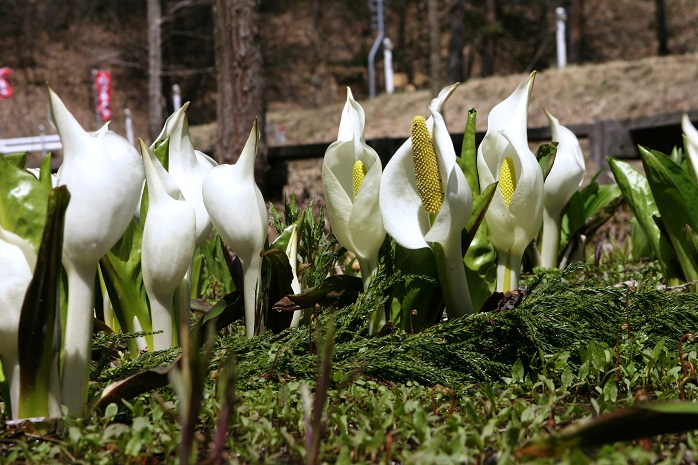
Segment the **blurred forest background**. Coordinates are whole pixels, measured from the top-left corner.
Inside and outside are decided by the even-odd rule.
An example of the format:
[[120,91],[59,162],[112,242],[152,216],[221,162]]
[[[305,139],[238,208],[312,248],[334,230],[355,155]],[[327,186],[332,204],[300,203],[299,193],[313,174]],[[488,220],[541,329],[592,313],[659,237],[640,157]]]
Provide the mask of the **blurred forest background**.
[[[91,74],[93,68],[111,69],[113,77],[113,129],[124,135],[123,108],[132,110],[136,135],[149,142],[172,110],[171,87],[179,84],[183,101],[192,101],[188,111],[190,125],[197,126],[228,119],[220,112],[226,98],[221,90],[221,76],[238,92],[250,92],[249,83],[254,82],[257,108],[242,114],[247,123],[236,123],[245,138],[253,118],[280,112],[342,105],[349,85],[358,101],[368,99],[367,57],[375,37],[368,0],[3,0],[0,4],[0,65],[13,68],[14,99],[0,101],[0,137],[34,136],[38,125],[46,122],[48,82],[89,130],[94,123],[94,99]],[[590,64],[621,60],[632,61],[660,55],[684,55],[693,58],[698,49],[698,0],[385,0],[385,36],[392,40],[397,97],[426,89],[433,90],[453,81],[472,81],[556,67],[555,8],[563,5],[567,11],[568,61],[573,64]],[[260,68],[245,82],[225,68],[241,68],[252,53],[248,46],[253,43],[259,52]],[[234,47],[220,28],[225,15],[228,29],[241,28],[240,44]],[[382,50],[376,56],[377,90],[383,92]],[[153,34],[159,37],[159,69],[153,72]],[[201,149],[235,153],[231,146],[222,148],[207,140]],[[234,53],[225,63],[220,60],[225,51]],[[296,135],[294,142],[303,142],[303,135]],[[587,78],[590,83],[596,79],[592,72]],[[338,117],[329,122],[336,127]]]

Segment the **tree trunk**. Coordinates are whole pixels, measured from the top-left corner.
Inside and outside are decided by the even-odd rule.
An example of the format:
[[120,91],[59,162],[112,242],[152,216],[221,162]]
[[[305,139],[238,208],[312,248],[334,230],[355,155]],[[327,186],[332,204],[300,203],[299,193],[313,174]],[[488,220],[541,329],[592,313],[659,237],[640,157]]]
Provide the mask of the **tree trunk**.
[[669,54],[668,43],[668,34],[666,21],[665,2],[664,0],[655,0],[656,8],[657,33],[658,43],[658,53],[661,57]]
[[262,68],[262,57],[259,45],[259,14],[260,0],[214,0],[215,48],[218,93],[217,106],[217,127],[215,157],[218,162],[230,164],[237,162],[256,117],[258,121],[261,138],[256,157],[256,176],[258,185],[264,191],[263,187],[266,168],[266,145],[264,141],[264,110]]
[[484,77],[490,76],[494,74],[495,66],[494,67],[496,49],[495,44],[497,25],[496,5],[495,0],[486,0],[485,25],[484,46],[481,69],[481,76]]
[[571,10],[569,17],[569,37],[568,58],[568,62],[572,64],[580,64],[583,62],[584,46],[584,0],[572,0]]
[[466,0],[456,0],[451,11],[450,18],[450,37],[448,49],[448,59],[447,80],[449,84],[457,82],[462,82],[464,79],[464,55],[463,51],[465,46],[465,22]]
[[437,95],[441,88],[441,59],[440,32],[438,6],[438,0],[427,0],[429,34],[430,40],[430,89],[433,96]]
[[163,109],[162,86],[161,76],[162,70],[162,49],[161,26],[162,17],[160,0],[147,0],[147,7],[148,31],[148,129],[151,139],[154,140],[159,134],[162,128],[163,122]]

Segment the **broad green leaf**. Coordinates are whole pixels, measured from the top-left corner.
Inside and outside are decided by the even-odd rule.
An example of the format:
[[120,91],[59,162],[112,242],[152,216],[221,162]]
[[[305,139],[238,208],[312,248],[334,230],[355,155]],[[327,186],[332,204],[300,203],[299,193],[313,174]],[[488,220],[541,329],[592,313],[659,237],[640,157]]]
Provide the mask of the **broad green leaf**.
[[395,268],[403,275],[403,279],[398,282],[393,286],[391,298],[391,311],[390,320],[407,333],[417,333],[437,323],[443,314],[444,302],[441,288],[438,284],[438,273],[432,250],[428,248],[412,250],[396,245],[395,260]]
[[0,157],[0,222],[4,228],[24,238],[33,246],[34,250],[38,250],[41,242],[47,210],[49,190],[33,175],[27,171],[18,167],[10,160],[4,157]]
[[600,185],[594,179],[588,185],[574,193],[563,213],[561,229],[560,250],[564,250],[575,235],[579,234],[582,229],[589,229],[584,226],[586,225],[592,217],[621,197],[621,192],[619,187],[615,184]]
[[[138,319],[142,331],[152,332],[152,326],[141,269],[141,254],[142,228],[133,220],[117,244],[100,260],[100,267],[115,315],[123,332],[137,332],[134,323],[134,318]],[[130,354],[135,357],[139,352],[135,340],[131,338],[128,341]],[[152,336],[146,336],[149,347],[152,347]]]
[[474,309],[478,312],[492,293],[496,284],[496,252],[488,236],[486,223],[482,221],[491,200],[496,191],[497,183],[495,182],[483,190],[481,194],[474,201],[473,213],[463,233],[463,246],[466,277]]
[[694,230],[698,229],[698,211],[695,207],[698,203],[698,186],[693,178],[681,167],[664,154],[640,147],[640,154],[648,182],[664,225],[667,231],[686,280],[693,280],[698,279],[698,267],[692,258],[685,230],[686,224]]
[[[220,285],[220,291],[224,294],[228,294],[237,288],[235,284],[235,277],[231,272],[229,262],[232,263],[232,258],[228,256],[228,251],[218,233],[214,230],[213,236],[202,244],[199,249],[204,257],[205,268],[210,275],[211,279]],[[242,282],[240,278],[239,282]]]
[[28,156],[27,152],[23,152],[19,153],[15,153],[9,154],[3,156],[4,159],[12,164],[17,167],[23,169],[26,167],[27,156]]
[[660,214],[651,191],[649,183],[645,177],[628,163],[608,157],[608,162],[615,179],[635,218],[645,234],[650,247],[655,255],[659,260],[665,275],[668,279],[675,277],[683,279],[683,273],[680,267],[668,236],[664,238],[662,232],[653,219]]
[[61,276],[62,259],[63,229],[65,214],[70,198],[70,194],[65,186],[61,186],[49,192],[47,218],[38,254],[34,275],[27,290],[20,317],[19,328],[20,337],[18,344],[20,371],[20,394],[19,417],[26,418],[49,415],[49,396],[52,368],[57,362],[57,355],[53,351],[54,329],[57,325],[59,289]]

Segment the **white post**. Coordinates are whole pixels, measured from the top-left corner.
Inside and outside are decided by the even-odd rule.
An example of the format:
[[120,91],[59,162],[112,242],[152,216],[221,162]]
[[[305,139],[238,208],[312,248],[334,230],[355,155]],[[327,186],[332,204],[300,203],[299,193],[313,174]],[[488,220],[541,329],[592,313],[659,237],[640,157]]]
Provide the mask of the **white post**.
[[565,23],[567,18],[565,10],[563,7],[557,7],[555,11],[557,20],[556,38],[557,48],[557,65],[559,69],[565,68],[567,63],[566,50],[566,38],[565,40],[566,30]]
[[181,88],[178,84],[174,84],[172,87],[172,98],[174,110],[175,112],[180,109],[182,105],[181,100]]
[[392,41],[388,38],[383,39],[384,63],[385,87],[388,95],[392,94],[394,91],[393,66],[392,65]]
[[125,123],[126,137],[130,144],[134,145],[135,142],[133,128],[133,123],[130,109],[128,108],[124,109],[125,118]]
[[383,0],[369,0],[369,6],[372,13],[372,24],[378,32],[369,52],[368,59],[368,70],[369,92],[369,99],[373,99],[376,95],[375,84],[375,75],[374,66],[375,56],[382,41],[384,34]]

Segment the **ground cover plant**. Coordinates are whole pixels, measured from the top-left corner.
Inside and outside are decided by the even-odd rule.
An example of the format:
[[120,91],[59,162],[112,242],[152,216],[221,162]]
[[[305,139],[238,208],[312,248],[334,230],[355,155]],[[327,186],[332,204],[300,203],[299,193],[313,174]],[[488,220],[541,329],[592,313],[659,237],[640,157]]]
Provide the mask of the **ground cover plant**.
[[[36,175],[24,170],[25,155],[1,158],[0,236],[5,267],[0,295],[8,316],[1,329],[7,337],[0,346],[5,380],[1,461],[48,463],[503,463],[564,460],[576,463],[690,461],[698,415],[694,365],[697,300],[687,276],[672,275],[663,255],[634,259],[590,249],[590,238],[626,198],[633,209],[632,184],[646,197],[645,185],[619,180],[621,186],[579,185],[584,168],[577,139],[549,114],[557,139],[531,153],[526,138],[526,120],[535,72],[489,115],[489,131],[480,147],[475,147],[475,111],[471,111],[459,155],[445,129],[441,110],[458,86],[447,86],[429,105],[430,118],[414,117],[411,136],[383,169],[377,154],[364,143],[364,111],[349,91],[336,142],[328,148],[323,171],[331,230],[326,229],[324,208],[287,199],[281,211],[266,205],[254,182],[253,169],[259,134],[255,122],[238,164],[220,165],[192,147],[184,107],[169,118],[159,139],[149,147],[140,141],[141,162],[126,183],[109,179],[122,141],[106,127],[92,135],[85,132],[52,91],[51,112],[66,146],[65,164],[54,178],[49,172],[50,158]],[[656,224],[652,239],[668,229],[681,264],[695,255],[691,230],[678,237],[682,221],[659,206],[671,193],[689,195],[695,174],[659,153],[661,169],[646,169],[660,212],[644,212],[643,225]],[[80,229],[98,209],[108,228],[98,221]],[[131,163],[138,155],[130,145],[125,150]],[[536,244],[543,244],[545,261],[541,262]],[[266,222],[276,230],[270,242]]]

